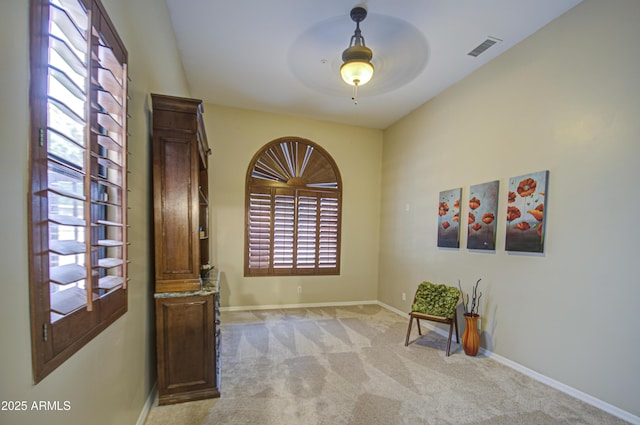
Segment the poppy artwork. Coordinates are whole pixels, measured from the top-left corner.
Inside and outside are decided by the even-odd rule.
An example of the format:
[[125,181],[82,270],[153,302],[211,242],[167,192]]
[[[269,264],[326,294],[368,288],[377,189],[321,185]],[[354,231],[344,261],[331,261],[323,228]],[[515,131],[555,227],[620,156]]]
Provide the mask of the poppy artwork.
[[468,230],[467,249],[495,250],[496,240],[496,225],[498,201],[499,181],[493,181],[487,183],[471,186],[469,196]]
[[461,188],[457,188],[446,191],[440,192],[438,210],[438,240],[437,247],[459,248],[460,222],[460,212]]
[[549,171],[541,171],[534,173],[510,178],[507,202],[507,225],[505,250],[510,251],[531,252],[544,253],[545,221],[546,210],[545,203]]

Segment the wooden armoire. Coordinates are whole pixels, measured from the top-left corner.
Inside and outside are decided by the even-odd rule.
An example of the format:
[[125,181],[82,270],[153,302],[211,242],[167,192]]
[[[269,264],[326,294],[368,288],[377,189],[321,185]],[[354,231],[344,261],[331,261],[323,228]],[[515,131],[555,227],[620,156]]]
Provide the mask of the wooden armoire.
[[217,279],[208,279],[205,286],[201,277],[202,266],[209,263],[208,157],[210,153],[202,118],[203,108],[200,100],[152,94],[153,128],[153,169],[156,325],[159,404],[168,404],[219,396],[220,363],[219,358],[219,286]]

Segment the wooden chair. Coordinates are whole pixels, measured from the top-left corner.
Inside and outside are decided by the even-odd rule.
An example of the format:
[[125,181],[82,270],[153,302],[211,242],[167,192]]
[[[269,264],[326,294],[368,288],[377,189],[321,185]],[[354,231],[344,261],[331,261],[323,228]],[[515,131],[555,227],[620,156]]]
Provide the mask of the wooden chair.
[[455,325],[457,343],[459,339],[457,319],[457,314],[456,310],[460,295],[459,289],[441,284],[435,284],[428,282],[422,282],[418,287],[413,301],[407,333],[404,346],[408,346],[412,325],[413,319],[416,319],[419,335],[422,335],[420,324],[420,319],[449,324],[449,334],[446,352],[446,356],[450,356],[450,349],[453,329]]

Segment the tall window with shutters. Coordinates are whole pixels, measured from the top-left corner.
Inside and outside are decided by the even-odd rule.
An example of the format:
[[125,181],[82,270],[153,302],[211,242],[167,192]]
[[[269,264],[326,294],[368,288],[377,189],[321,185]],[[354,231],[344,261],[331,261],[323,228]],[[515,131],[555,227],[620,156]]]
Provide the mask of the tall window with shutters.
[[30,287],[33,371],[35,383],[42,379],[124,313],[127,308],[127,52],[100,0],[31,0],[31,67],[30,100],[31,126],[29,211]]
[[336,275],[340,273],[340,249],[342,186],[339,170],[331,156],[322,147],[306,139],[292,137],[278,139],[269,143],[256,153],[249,166],[246,179],[245,250],[245,276],[294,275]]

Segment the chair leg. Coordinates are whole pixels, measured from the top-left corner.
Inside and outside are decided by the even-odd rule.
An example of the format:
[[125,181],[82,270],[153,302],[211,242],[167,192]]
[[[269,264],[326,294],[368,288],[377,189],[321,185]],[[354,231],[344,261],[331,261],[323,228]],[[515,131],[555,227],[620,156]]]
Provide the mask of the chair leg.
[[418,330],[419,335],[422,335],[420,324],[420,322],[419,318],[416,317],[416,319]]
[[460,342],[458,330],[458,324],[457,317],[457,313],[454,314],[454,319],[456,335],[456,338],[458,345]]
[[408,346],[411,330],[412,326],[413,316],[410,315],[410,319],[406,336],[405,342],[405,346]]
[[446,352],[446,354],[447,358],[450,354],[450,349],[452,337],[452,334],[454,325],[452,322],[450,325],[448,340]]

